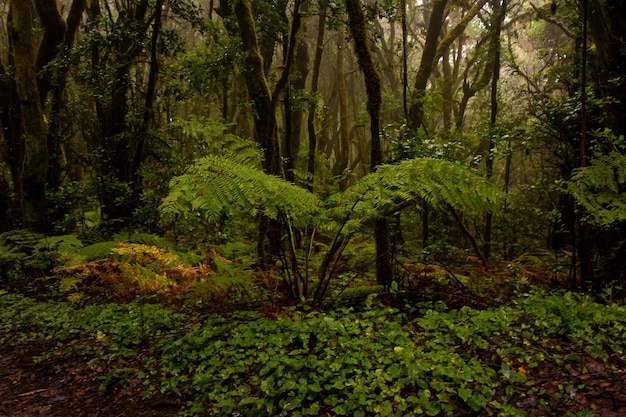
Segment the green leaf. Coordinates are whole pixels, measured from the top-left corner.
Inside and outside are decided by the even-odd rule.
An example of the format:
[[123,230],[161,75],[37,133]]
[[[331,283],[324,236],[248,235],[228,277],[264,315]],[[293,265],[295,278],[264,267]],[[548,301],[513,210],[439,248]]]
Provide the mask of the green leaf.
[[468,388],[460,388],[457,393],[458,393],[459,396],[463,401],[468,402],[469,397],[470,398],[472,394],[472,390]]

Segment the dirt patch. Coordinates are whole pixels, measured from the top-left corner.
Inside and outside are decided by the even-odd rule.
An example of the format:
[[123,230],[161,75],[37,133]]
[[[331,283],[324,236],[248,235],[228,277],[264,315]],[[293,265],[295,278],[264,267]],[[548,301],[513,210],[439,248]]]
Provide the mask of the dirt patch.
[[39,364],[35,359],[51,351],[49,347],[41,345],[19,345],[17,346],[0,346],[0,417],[33,417],[38,416],[61,417],[127,417],[174,416],[181,406],[168,398],[151,398],[146,400],[142,398],[142,393],[145,388],[137,381],[130,381],[125,388],[101,390],[98,369],[88,363],[90,358],[76,357],[65,358],[61,356],[48,358]]

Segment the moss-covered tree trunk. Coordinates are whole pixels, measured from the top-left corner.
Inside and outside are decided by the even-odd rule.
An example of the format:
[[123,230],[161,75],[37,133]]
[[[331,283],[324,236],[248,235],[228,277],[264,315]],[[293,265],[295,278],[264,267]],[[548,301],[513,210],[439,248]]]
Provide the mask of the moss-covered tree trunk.
[[315,97],[318,91],[319,85],[319,78],[322,58],[322,54],[324,47],[325,30],[327,10],[327,0],[319,1],[318,24],[318,29],[311,81],[311,87],[307,123],[307,128],[309,145],[308,154],[308,162],[307,167],[310,178],[310,184],[309,189],[313,190],[315,174],[317,147],[317,133],[315,127],[317,101]]
[[237,18],[243,48],[245,55],[243,69],[249,96],[254,105],[253,114],[256,138],[264,151],[264,170],[271,174],[281,174],[278,156],[278,149],[276,135],[276,117],[272,107],[272,97],[269,85],[265,74],[264,63],[259,47],[255,24],[249,0],[236,0],[233,4],[233,9]]
[[[285,94],[285,133],[283,153],[285,160],[285,175],[287,180],[291,182],[295,182],[295,175],[296,163],[300,147],[300,141],[304,117],[304,110],[294,98],[299,97],[306,88],[306,81],[309,70],[309,56],[308,45],[306,41],[302,39],[307,28],[306,22],[292,22],[292,35],[294,29],[300,29],[303,36],[299,36],[296,31],[297,46],[294,45],[295,50],[295,59],[294,72],[288,86],[288,90]],[[297,15],[298,19],[309,14],[309,0],[303,0],[300,7],[300,11]]]
[[[48,107],[47,143],[49,158],[47,181],[49,190],[53,191],[58,189],[61,185],[66,172],[66,165],[63,161],[64,157],[64,145],[68,138],[73,122],[65,113],[67,96],[66,87],[69,65],[66,58],[74,46],[75,40],[86,5],[86,0],[73,0],[66,20],[62,15],[56,0],[35,0],[36,8],[43,30],[43,36],[37,54],[36,66],[38,73],[38,85],[41,103],[44,108]],[[64,212],[51,207],[49,211],[49,222],[54,223],[63,219]],[[50,66],[46,71],[42,71],[46,66]]]
[[348,184],[347,171],[349,167],[351,159],[350,138],[350,130],[348,112],[348,93],[346,85],[344,65],[345,57],[345,35],[343,25],[339,22],[337,30],[337,42],[336,65],[335,79],[336,83],[336,92],[338,100],[339,116],[339,135],[334,147],[335,151],[335,162],[333,166],[333,174],[340,178],[340,189],[344,190]]
[[48,150],[46,140],[46,129],[35,70],[37,45],[33,32],[35,17],[33,0],[11,0],[10,40],[15,72],[15,86],[19,104],[22,146],[23,152],[19,175],[21,189],[17,190],[20,201],[23,223],[29,228],[35,231],[46,232],[46,203],[47,199],[46,184],[48,161]]
[[[495,0],[492,5],[493,11],[489,62],[491,62],[491,83],[490,100],[491,104],[490,115],[490,128],[491,132],[487,141],[486,170],[486,176],[490,181],[493,177],[494,165],[494,159],[496,127],[498,112],[498,89],[500,76],[501,60],[501,46],[500,39],[502,27],[506,13],[507,5],[507,0]],[[492,247],[492,224],[493,218],[492,213],[487,213],[485,220],[485,238],[483,252],[486,260],[490,259]]]
[[423,125],[423,110],[425,91],[427,83],[433,68],[433,62],[437,49],[439,38],[443,24],[444,12],[447,4],[447,0],[435,0],[429,21],[425,43],[414,87],[414,92],[415,96],[409,108],[409,114],[408,127],[412,129],[416,130]]
[[[355,49],[359,64],[364,76],[367,95],[367,108],[370,118],[371,148],[371,167],[373,172],[383,161],[383,157],[380,136],[380,107],[382,102],[380,77],[372,59],[368,44],[367,28],[365,17],[360,0],[346,0],[346,8],[349,18],[349,28],[354,41]],[[387,286],[391,284],[392,278],[392,271],[388,222],[386,218],[380,216],[375,222],[376,260],[376,271],[378,283]]]
[[[253,114],[255,135],[264,153],[263,167],[265,172],[283,177],[282,168],[279,162],[279,152],[276,134],[276,116],[272,101],[272,96],[265,73],[264,62],[259,46],[254,18],[249,0],[235,0],[233,4],[233,10],[237,18],[244,54],[244,74],[249,96],[253,104]],[[265,216],[261,216],[259,227],[259,235],[257,245],[257,253],[260,261],[266,265],[279,253],[281,245],[281,226],[279,222],[271,220]],[[266,249],[266,239],[269,240],[269,245]]]

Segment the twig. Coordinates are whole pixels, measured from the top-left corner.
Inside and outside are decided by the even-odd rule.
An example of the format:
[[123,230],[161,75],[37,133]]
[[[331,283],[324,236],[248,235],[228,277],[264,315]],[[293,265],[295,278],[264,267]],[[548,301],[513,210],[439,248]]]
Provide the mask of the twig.
[[18,396],[16,397],[23,397],[33,395],[42,392],[47,391],[47,389],[38,389],[32,391],[16,395]]

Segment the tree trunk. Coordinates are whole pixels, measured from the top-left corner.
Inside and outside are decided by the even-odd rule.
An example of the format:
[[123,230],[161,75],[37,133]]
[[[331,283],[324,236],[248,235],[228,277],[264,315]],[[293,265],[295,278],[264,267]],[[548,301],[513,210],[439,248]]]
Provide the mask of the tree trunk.
[[[43,106],[48,94],[47,89],[51,89],[51,98],[47,137],[48,150],[49,154],[48,185],[52,190],[58,189],[61,185],[65,170],[62,162],[63,156],[63,143],[66,137],[66,132],[68,123],[63,113],[65,109],[65,91],[68,69],[65,59],[61,59],[59,64],[54,72],[48,71],[48,77],[40,75],[40,95]],[[51,31],[55,28],[63,29],[64,34],[62,44],[53,46],[57,54],[50,58],[40,52],[45,44],[42,40],[38,57],[38,70],[42,69],[47,58],[52,59],[63,54],[68,54],[74,46],[75,39],[86,4],[86,0],[74,0],[71,5],[67,20],[63,20],[63,25],[58,22],[46,25],[45,32]],[[62,213],[51,213],[52,221],[61,219]],[[47,9],[38,5],[39,14],[46,13]],[[38,0],[38,3],[49,2],[49,0]],[[54,82],[50,76],[54,73]]]
[[310,179],[310,183],[309,190],[313,190],[315,174],[315,164],[317,149],[317,135],[315,127],[315,120],[317,105],[317,100],[316,95],[318,91],[320,70],[324,43],[327,7],[327,1],[321,1],[318,20],[318,31],[314,58],[309,105],[307,123],[307,129],[309,145],[308,154],[308,161],[307,168]]
[[37,82],[35,68],[36,61],[35,52],[37,48],[33,37],[34,7],[32,0],[11,0],[10,4],[12,17],[10,27],[10,32],[14,62],[16,91],[19,98],[21,127],[24,152],[20,174],[21,184],[21,202],[22,216],[25,224],[29,229],[39,232],[45,232],[47,225],[46,213],[47,207],[46,183],[48,160],[48,152],[46,140],[46,129]]
[[[137,148],[137,142],[133,141],[134,136],[130,134],[127,118],[129,111],[128,95],[131,88],[131,70],[138,56],[142,53],[144,45],[143,37],[148,27],[145,19],[148,14],[149,0],[139,0],[129,4],[129,8],[120,12],[116,22],[124,36],[117,37],[112,43],[110,54],[106,55],[107,61],[101,61],[100,52],[95,47],[92,56],[93,71],[100,71],[109,66],[114,69],[107,95],[96,99],[96,110],[99,126],[99,142],[98,147],[103,154],[96,162],[98,177],[99,196],[103,226],[109,231],[115,231],[132,226],[133,212],[138,202],[129,191],[135,186],[131,183],[135,176],[133,164],[134,154]],[[101,11],[94,1],[89,11],[92,19]]]
[[[35,4],[38,16],[43,28],[43,36],[37,52],[36,67],[38,73],[47,65],[57,56],[65,39],[65,35],[67,30],[67,25],[58,8],[57,0],[35,0]],[[52,75],[53,71],[48,71],[47,74],[43,74],[38,77],[38,87],[42,106],[45,105],[46,98],[53,85]]]
[[[380,77],[373,62],[369,47],[365,17],[360,0],[346,0],[346,8],[349,18],[349,28],[354,41],[355,50],[361,70],[364,74],[367,97],[367,108],[370,118],[371,148],[371,167],[373,172],[383,161],[383,157],[380,136],[380,122],[381,90]],[[375,220],[376,265],[377,282],[382,285],[389,286],[393,280],[392,271],[388,222],[386,218],[382,217]]]
[[604,98],[612,97],[606,108],[608,119],[607,123],[616,136],[626,135],[626,90],[626,79],[624,75],[626,63],[626,10],[622,0],[582,0],[579,4],[585,9],[588,23],[588,34],[593,43],[595,63],[597,67],[597,73],[594,74],[599,94]]
[[245,55],[244,60],[244,73],[249,96],[254,105],[254,115],[255,135],[264,153],[263,166],[266,173],[273,174],[281,174],[276,136],[276,117],[272,107],[272,97],[265,73],[263,58],[260,51],[257,38],[256,29],[249,0],[236,0],[234,4],[234,10],[239,26],[240,34]]
[[[490,116],[490,132],[488,142],[486,160],[486,177],[491,180],[493,176],[494,153],[495,145],[494,137],[496,134],[496,127],[498,111],[498,86],[500,75],[500,69],[501,65],[500,61],[501,47],[500,39],[502,24],[506,14],[507,4],[507,0],[495,0],[493,6],[492,25],[492,38],[491,40],[490,53],[494,55],[489,59],[492,63],[492,78],[490,96],[491,105]],[[492,244],[492,225],[493,217],[491,213],[487,213],[485,221],[485,236],[483,253],[486,260],[490,259]]]
[[414,87],[415,91],[415,95],[409,108],[409,119],[408,128],[415,130],[424,125],[423,114],[423,110],[426,86],[432,71],[435,56],[444,18],[444,12],[447,4],[447,0],[438,0],[434,2],[429,21],[426,39]]
[[[264,66],[264,61],[260,51],[250,1],[246,0],[236,0],[232,6],[237,19],[244,52],[244,73],[250,99],[254,105],[254,120],[255,134],[264,152],[263,167],[266,173],[284,177],[282,166],[279,162],[279,156],[278,143],[276,135],[276,105],[289,80],[289,72],[295,60],[295,53],[299,26],[291,29],[293,34],[290,44],[283,73],[278,81],[273,93],[271,93],[265,73]],[[280,222],[261,215],[259,227],[259,236],[257,244],[257,252],[260,261],[266,265],[272,262],[272,258],[278,255],[281,247],[282,226]],[[299,13],[299,1],[295,1],[294,20]],[[266,239],[269,241],[268,252],[265,245]],[[300,25],[295,20],[292,25]]]
[[[0,118],[4,142],[0,150],[1,154],[0,159],[8,166],[11,180],[6,183],[12,183],[12,194],[8,188],[2,193],[8,197],[5,203],[6,216],[4,219],[6,231],[15,228],[22,222],[20,206],[22,199],[22,184],[21,173],[24,150],[20,117],[20,110],[19,99],[17,95],[14,77],[8,74],[2,62],[0,64]],[[12,54],[9,54],[9,65],[13,65],[12,60]],[[8,22],[12,21],[12,13],[9,13]],[[10,49],[12,51],[12,41],[9,37]]]
[[158,50],[158,45],[162,22],[162,13],[163,5],[165,0],[157,0],[155,10],[150,46],[150,60],[148,82],[146,89],[144,113],[141,127],[138,132],[138,141],[135,152],[131,171],[133,187],[136,194],[140,193],[141,188],[140,184],[139,171],[144,158],[144,149],[148,136],[149,129],[154,117],[154,108],[156,97],[156,90],[160,65]]
[[340,178],[340,189],[343,190],[347,187],[347,173],[351,159],[350,154],[350,130],[348,114],[348,110],[347,91],[345,79],[344,62],[345,53],[344,28],[340,22],[337,31],[336,77],[335,75],[336,91],[338,99],[339,115],[339,132],[338,139],[334,147],[335,151],[335,163],[333,167],[333,174]]
[[[306,43],[301,40],[304,27],[302,16],[308,14],[308,0],[297,0],[294,4],[294,10],[284,68],[280,79],[273,94],[284,94],[285,124],[285,133],[283,150],[285,178],[292,183],[295,179],[295,164],[299,148],[299,143],[303,112],[298,108],[294,108],[292,100],[294,93],[304,89],[308,70],[308,52]],[[280,84],[284,78],[284,86]]]

